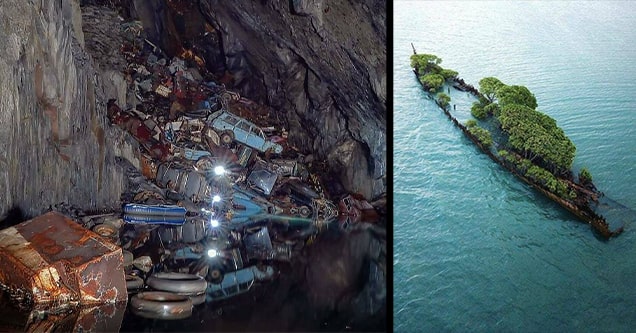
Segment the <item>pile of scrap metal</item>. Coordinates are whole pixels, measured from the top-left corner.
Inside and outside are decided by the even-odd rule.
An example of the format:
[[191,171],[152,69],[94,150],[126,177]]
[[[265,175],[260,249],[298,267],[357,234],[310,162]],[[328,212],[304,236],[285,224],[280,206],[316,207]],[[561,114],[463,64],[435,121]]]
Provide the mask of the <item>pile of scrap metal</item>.
[[339,217],[338,207],[326,197],[316,175],[311,173],[303,163],[305,157],[286,147],[286,132],[263,122],[262,115],[253,115],[264,127],[249,121],[245,111],[258,110],[255,103],[226,90],[224,86],[203,78],[206,70],[197,63],[176,57],[171,60],[147,39],[142,42],[125,45],[123,52],[130,64],[127,70],[130,99],[136,99],[140,104],[122,109],[112,99],[108,104],[108,115],[112,123],[128,131],[140,144],[141,173],[157,186],[137,193],[132,201],[124,205],[122,215],[105,222],[86,220],[84,224],[124,248],[126,280],[129,292],[136,293],[131,300],[132,311],[142,317],[176,319],[190,316],[193,305],[222,300],[247,291],[257,282],[275,278],[277,262],[290,262],[308,242]]
[[[77,223],[60,214],[50,213],[0,232],[0,267],[11,267],[0,271],[0,284],[11,296],[28,300],[36,304],[59,304],[82,305],[126,301],[129,295],[131,312],[143,317],[166,319],[181,319],[191,315],[194,305],[220,301],[248,291],[257,283],[275,278],[279,262],[289,262],[319,233],[344,216],[355,222],[370,211],[363,201],[351,197],[341,202],[340,208],[327,198],[317,175],[310,172],[303,162],[309,159],[286,146],[286,132],[269,123],[265,124],[262,112],[251,115],[249,111],[261,110],[256,104],[203,77],[207,74],[199,62],[175,57],[171,60],[159,49],[141,36],[137,25],[127,24],[125,30],[131,36],[121,50],[129,63],[125,73],[129,83],[129,100],[135,100],[135,105],[121,109],[114,100],[109,100],[107,112],[110,121],[131,134],[140,144],[141,173],[150,185],[142,188],[124,205],[121,213],[84,217]],[[247,119],[257,120],[263,127]]]

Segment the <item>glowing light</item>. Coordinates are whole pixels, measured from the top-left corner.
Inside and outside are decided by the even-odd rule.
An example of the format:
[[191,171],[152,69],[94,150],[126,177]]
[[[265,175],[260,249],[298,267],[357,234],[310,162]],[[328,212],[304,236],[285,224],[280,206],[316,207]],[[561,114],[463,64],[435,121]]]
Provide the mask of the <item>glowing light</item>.
[[219,225],[219,221],[215,219],[211,219],[210,222],[211,226],[214,227],[218,227]]
[[215,174],[221,176],[219,175],[224,175],[226,171],[224,167],[222,166],[218,166],[214,167],[214,172]]
[[209,257],[216,257],[218,254],[217,250],[213,249],[209,249],[207,253]]
[[221,197],[218,195],[214,195],[212,199],[213,202],[219,202],[221,201]]

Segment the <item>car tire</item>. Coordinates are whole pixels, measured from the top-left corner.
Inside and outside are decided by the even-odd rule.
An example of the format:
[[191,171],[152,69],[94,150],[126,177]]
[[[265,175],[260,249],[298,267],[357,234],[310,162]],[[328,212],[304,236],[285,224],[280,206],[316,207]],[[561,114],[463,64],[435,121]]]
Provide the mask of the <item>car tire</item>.
[[220,284],[223,279],[224,276],[222,271],[220,269],[216,268],[212,269],[210,269],[208,273],[208,277],[211,283]]
[[100,224],[93,226],[92,231],[104,238],[111,238],[115,237],[118,233],[119,230],[115,227],[109,224],[103,223],[104,224]]
[[182,319],[190,317],[192,314],[193,305],[192,301],[188,296],[178,295],[174,293],[158,291],[153,292],[142,292],[135,295],[131,298],[131,309],[134,314],[142,317],[154,319]]
[[126,281],[126,286],[128,291],[132,291],[137,290],[143,288],[144,284],[144,281],[140,277],[128,274],[125,275]]
[[310,208],[306,206],[302,206],[301,208],[300,206],[299,212],[302,217],[309,217],[311,214],[311,210]]
[[227,145],[231,144],[234,140],[234,136],[231,132],[225,131],[220,136],[221,143]]
[[207,288],[207,281],[202,277],[191,274],[169,272],[167,273],[154,273],[147,281],[147,285],[157,290],[172,292],[183,295],[198,295],[205,292]]

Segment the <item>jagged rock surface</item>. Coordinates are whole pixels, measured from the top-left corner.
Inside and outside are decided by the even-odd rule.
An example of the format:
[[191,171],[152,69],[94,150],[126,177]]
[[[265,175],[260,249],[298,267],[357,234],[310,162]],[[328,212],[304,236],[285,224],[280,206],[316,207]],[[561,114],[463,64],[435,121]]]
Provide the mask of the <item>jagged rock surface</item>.
[[107,123],[102,85],[90,57],[83,49],[84,42],[78,1],[40,1],[2,0],[0,4],[0,22],[4,22],[0,39],[0,139],[0,218],[13,208],[20,208],[26,217],[36,216],[57,203],[64,202],[87,210],[112,209],[119,205],[119,198],[125,183],[122,173],[115,166],[112,145],[121,135],[112,131]]

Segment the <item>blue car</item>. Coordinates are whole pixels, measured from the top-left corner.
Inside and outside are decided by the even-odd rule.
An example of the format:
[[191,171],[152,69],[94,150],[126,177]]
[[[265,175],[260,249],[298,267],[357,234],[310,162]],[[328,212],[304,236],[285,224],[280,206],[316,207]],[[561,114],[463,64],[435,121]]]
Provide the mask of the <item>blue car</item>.
[[280,154],[283,150],[282,146],[269,140],[264,134],[261,128],[245,119],[223,110],[219,110],[208,117],[207,122],[219,135],[221,143],[227,144],[236,141],[247,146],[258,150],[264,152],[270,149],[276,154]]

